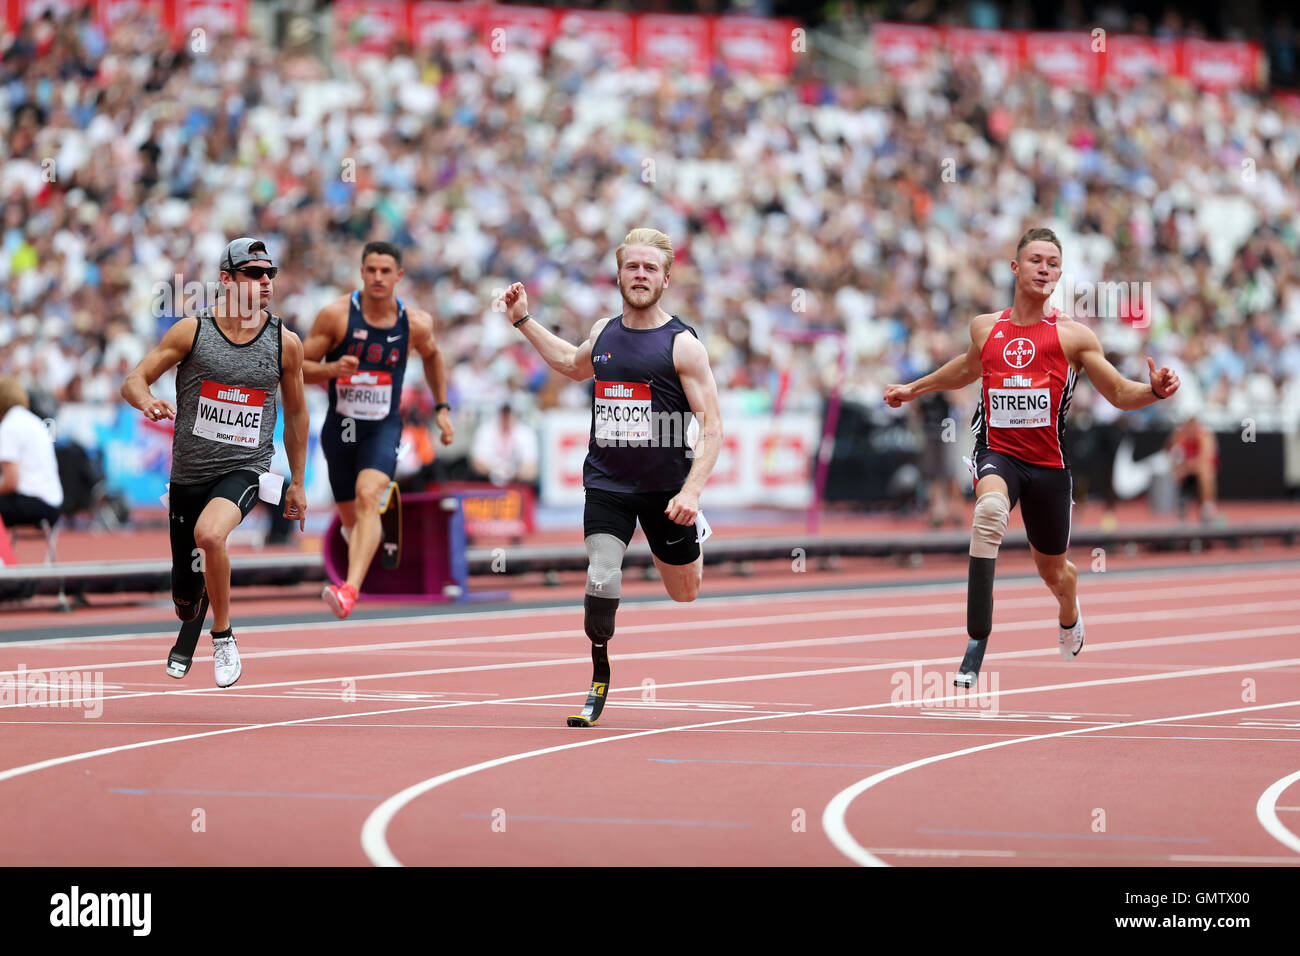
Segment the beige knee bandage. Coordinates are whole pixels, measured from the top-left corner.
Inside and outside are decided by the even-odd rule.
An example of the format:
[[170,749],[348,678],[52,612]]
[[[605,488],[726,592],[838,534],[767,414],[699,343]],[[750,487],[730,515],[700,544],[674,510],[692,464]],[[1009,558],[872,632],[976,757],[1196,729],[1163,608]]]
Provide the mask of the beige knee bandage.
[[1010,505],[1008,497],[1000,492],[988,492],[979,497],[975,507],[970,552],[971,556],[981,558],[996,558],[1008,524]]

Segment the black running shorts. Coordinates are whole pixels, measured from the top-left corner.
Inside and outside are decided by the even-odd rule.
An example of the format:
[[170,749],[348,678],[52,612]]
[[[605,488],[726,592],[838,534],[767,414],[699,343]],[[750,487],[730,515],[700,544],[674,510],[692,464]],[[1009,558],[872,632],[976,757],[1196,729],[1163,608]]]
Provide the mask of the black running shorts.
[[669,519],[664,510],[677,492],[623,493],[587,488],[585,492],[584,537],[603,533],[615,536],[626,544],[630,542],[638,520],[655,557],[665,564],[678,566],[692,564],[700,555],[696,524],[680,525]]
[[1010,507],[1020,502],[1023,520],[1030,545],[1044,555],[1060,555],[1068,549],[1072,519],[1073,500],[1072,476],[1069,468],[1059,469],[1032,465],[1012,456],[984,449],[977,452],[975,457],[976,481],[990,475],[997,475],[1007,483]]
[[238,470],[208,482],[187,485],[172,483],[169,489],[169,526],[173,564],[172,575],[172,590],[174,602],[193,603],[200,599],[204,591],[204,576],[198,558],[194,535],[195,525],[208,503],[219,497],[235,503],[245,518],[257,503],[259,495],[259,474],[249,470]]

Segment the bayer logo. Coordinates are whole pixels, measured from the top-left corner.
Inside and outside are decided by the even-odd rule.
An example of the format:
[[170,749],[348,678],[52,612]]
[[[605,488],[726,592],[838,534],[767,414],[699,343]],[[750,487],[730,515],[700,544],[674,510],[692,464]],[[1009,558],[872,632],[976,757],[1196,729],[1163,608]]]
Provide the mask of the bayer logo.
[[1023,337],[1010,340],[1004,348],[1004,358],[1010,366],[1017,369],[1026,367],[1033,359],[1035,355],[1035,347],[1033,341]]

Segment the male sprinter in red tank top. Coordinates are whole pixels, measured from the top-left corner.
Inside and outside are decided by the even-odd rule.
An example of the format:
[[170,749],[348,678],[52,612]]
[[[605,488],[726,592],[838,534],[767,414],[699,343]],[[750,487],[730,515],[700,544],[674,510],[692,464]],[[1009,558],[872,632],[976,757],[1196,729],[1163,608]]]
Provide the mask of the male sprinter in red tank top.
[[1096,390],[1117,409],[1136,410],[1173,395],[1180,385],[1177,374],[1148,358],[1150,384],[1125,379],[1106,359],[1095,332],[1046,304],[1062,273],[1060,242],[1052,230],[1034,227],[1021,237],[1011,266],[1015,281],[1013,306],[1001,312],[980,315],[971,320],[971,348],[936,371],[909,384],[887,386],[884,399],[893,408],[926,393],[958,389],[982,378],[982,397],[973,419],[976,502],[970,551],[967,624],[970,641],[954,684],[970,688],[977,678],[991,629],[995,562],[1012,507],[1020,500],[1025,528],[1037,570],[1059,603],[1058,647],[1063,659],[1070,661],[1082,650],[1085,634],[1077,593],[1077,571],[1066,558],[1072,513],[1072,480],[1063,442],[1065,422],[1078,372],[1085,372]]

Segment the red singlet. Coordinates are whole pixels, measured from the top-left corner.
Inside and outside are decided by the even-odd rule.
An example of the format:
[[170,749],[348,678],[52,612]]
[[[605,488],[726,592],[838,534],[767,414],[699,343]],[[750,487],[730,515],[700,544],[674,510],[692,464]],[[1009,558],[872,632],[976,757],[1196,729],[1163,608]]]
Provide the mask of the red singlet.
[[1066,468],[1068,463],[1063,444],[1065,422],[1077,376],[1065,357],[1057,331],[1058,311],[1030,326],[1012,324],[1008,307],[996,321],[980,354],[983,368],[981,400],[971,424],[976,437],[976,451],[984,449],[1012,456],[1026,463],[1049,468]]

